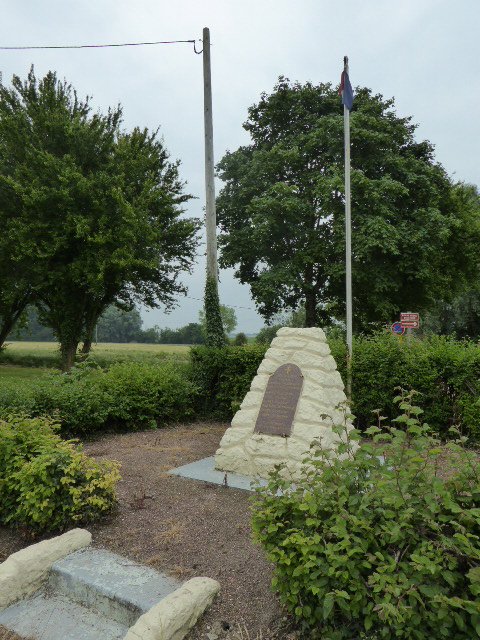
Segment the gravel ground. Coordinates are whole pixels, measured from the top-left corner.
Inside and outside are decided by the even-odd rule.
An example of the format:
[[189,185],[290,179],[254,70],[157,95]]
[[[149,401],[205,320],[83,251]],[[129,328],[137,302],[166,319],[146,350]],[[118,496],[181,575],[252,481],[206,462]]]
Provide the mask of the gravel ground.
[[[282,631],[282,613],[274,595],[270,592],[271,567],[265,560],[262,550],[253,544],[251,538],[249,503],[250,493],[244,491],[167,475],[167,470],[213,454],[226,428],[226,424],[198,423],[190,425],[180,425],[160,430],[121,435],[109,435],[85,446],[86,451],[94,457],[119,460],[122,478],[118,489],[119,503],[118,510],[104,522],[90,527],[95,546],[106,548],[184,580],[197,576],[207,576],[220,581],[221,591],[214,604],[190,635],[189,640],[208,639],[253,640],[290,637],[286,630]],[[32,542],[0,526],[0,561],[16,550]],[[0,628],[0,640],[14,640],[15,636],[3,635]]]

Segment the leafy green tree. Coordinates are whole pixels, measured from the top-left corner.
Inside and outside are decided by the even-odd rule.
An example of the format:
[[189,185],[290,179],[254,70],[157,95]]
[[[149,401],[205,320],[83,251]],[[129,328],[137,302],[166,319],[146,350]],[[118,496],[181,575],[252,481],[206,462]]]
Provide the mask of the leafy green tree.
[[470,338],[476,339],[480,337],[480,286],[460,295],[450,303],[441,301],[421,320],[421,328],[424,333],[434,333],[444,335],[454,335],[457,339]]
[[138,341],[141,343],[157,344],[160,343],[160,337],[161,331],[158,326],[155,326],[150,328],[142,330],[138,337]]
[[[342,108],[336,89],[328,84],[298,84],[281,77],[272,94],[262,94],[259,102],[250,108],[244,127],[251,137],[251,143],[226,154],[218,165],[218,174],[225,184],[217,200],[222,267],[236,267],[236,278],[249,285],[260,312],[267,320],[281,310],[305,307],[305,325],[328,324],[332,317],[342,319],[345,313],[345,268],[343,123]],[[351,116],[351,135],[354,321],[356,330],[368,328],[371,321],[391,321],[401,311],[410,309],[421,311],[438,299],[447,299],[478,275],[478,216],[465,206],[443,168],[434,160],[433,147],[428,141],[417,142],[414,137],[415,126],[409,117],[396,116],[393,100],[386,100],[365,88],[357,88]]]
[[[467,284],[464,290],[452,299],[448,300],[438,300],[436,303],[422,319],[421,329],[426,333],[437,333],[447,335],[453,335],[459,339],[480,337],[480,276],[478,273],[475,281]],[[480,212],[480,195],[476,186],[465,184],[460,184],[455,187],[455,196],[460,200],[462,208],[466,211],[470,211],[470,217],[472,221],[478,220]],[[468,258],[474,262],[478,250],[466,244],[464,251],[473,250],[473,254]]]
[[[226,305],[220,304],[220,314],[223,330],[224,333],[228,335],[234,331],[238,323],[237,320],[235,309]],[[203,331],[206,335],[206,315],[203,309],[199,311],[199,321]]]
[[98,342],[126,343],[136,341],[142,329],[142,321],[140,313],[136,308],[129,310],[120,309],[112,305],[108,307],[99,319],[97,327],[98,335]]
[[203,344],[205,341],[205,337],[200,324],[196,323],[189,323],[188,325],[175,329],[166,328],[159,331],[158,342],[164,344]]
[[244,346],[244,345],[248,344],[248,339],[245,333],[241,332],[235,336],[233,343],[236,346]]
[[63,366],[66,370],[72,365],[79,342],[85,336],[87,352],[97,320],[110,304],[129,307],[139,302],[151,307],[174,305],[176,296],[186,290],[179,280],[182,272],[190,268],[194,259],[198,221],[183,217],[183,204],[191,197],[183,193],[184,184],[179,179],[178,162],[170,162],[168,153],[156,133],[138,129],[126,134],[121,128],[121,108],[112,109],[105,115],[92,113],[88,98],[82,102],[70,85],[57,79],[55,73],[50,72],[38,82],[32,69],[25,83],[15,76],[11,88],[2,90],[2,132],[16,142],[17,151],[3,159],[9,171],[0,186],[0,208],[11,202],[10,209],[15,208],[17,239],[26,241],[40,276],[34,286],[41,321],[52,327],[60,343]]

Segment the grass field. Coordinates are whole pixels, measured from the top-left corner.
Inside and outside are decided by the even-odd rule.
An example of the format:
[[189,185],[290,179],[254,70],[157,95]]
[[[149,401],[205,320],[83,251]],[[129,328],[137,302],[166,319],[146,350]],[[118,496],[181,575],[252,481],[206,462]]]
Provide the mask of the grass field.
[[0,365],[0,384],[8,380],[19,381],[29,381],[38,378],[48,372],[48,369],[37,367],[30,367],[11,365]]
[[[131,344],[100,343],[92,347],[91,355],[102,366],[107,366],[115,362],[136,361],[158,361],[159,359],[172,358],[180,360],[187,360],[189,349],[188,345]],[[59,366],[60,359],[59,357],[58,342],[18,342],[10,341],[0,355],[0,365],[9,365],[15,368],[42,367],[54,368]],[[20,372],[11,371],[10,375],[20,375]]]

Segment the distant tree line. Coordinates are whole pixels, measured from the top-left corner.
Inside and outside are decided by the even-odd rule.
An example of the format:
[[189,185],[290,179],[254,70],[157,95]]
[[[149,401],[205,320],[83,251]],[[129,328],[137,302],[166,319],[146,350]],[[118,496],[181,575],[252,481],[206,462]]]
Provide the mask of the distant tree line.
[[[93,333],[92,341],[102,343],[134,343],[132,342],[159,344],[204,344],[206,340],[205,317],[204,311],[199,313],[199,322],[193,322],[176,329],[153,327],[144,329],[141,315],[138,309],[124,310],[111,304],[100,317]],[[45,341],[55,341],[54,333],[51,327],[46,326],[40,320],[38,311],[35,306],[31,305],[26,310],[16,329],[8,336],[8,340]],[[235,329],[237,322],[234,309],[221,304],[220,311],[224,330],[226,334],[230,333]],[[238,344],[244,344],[243,334],[239,333],[235,339]]]

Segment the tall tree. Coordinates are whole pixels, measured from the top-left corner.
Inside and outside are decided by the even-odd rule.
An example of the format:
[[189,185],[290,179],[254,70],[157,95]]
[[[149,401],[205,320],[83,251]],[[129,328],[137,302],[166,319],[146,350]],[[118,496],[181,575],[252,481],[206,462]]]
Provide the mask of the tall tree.
[[[304,304],[306,326],[329,322],[330,317],[343,318],[345,313],[343,124],[342,109],[336,89],[328,84],[298,84],[281,77],[272,94],[263,94],[258,104],[251,107],[244,127],[251,137],[251,143],[225,155],[218,165],[218,172],[225,184],[217,200],[222,267],[236,267],[236,277],[243,283],[248,283],[261,314],[268,319],[283,309],[296,309]],[[471,250],[479,240],[479,229],[456,196],[451,180],[434,158],[432,145],[427,141],[417,142],[414,137],[415,127],[410,118],[397,117],[393,102],[360,87],[356,92],[351,118],[353,290],[355,329],[366,328],[371,321],[390,321],[401,310],[421,310],[429,307],[437,298],[448,299],[464,282],[473,279],[478,263]]]
[[17,196],[25,236],[32,238],[37,252],[37,265],[41,275],[35,289],[41,320],[53,328],[60,343],[64,369],[68,369],[73,362],[79,342],[85,336],[87,351],[98,318],[108,306],[115,303],[130,308],[137,301],[155,308],[161,304],[171,308],[177,295],[185,290],[179,279],[182,271],[190,269],[194,259],[198,221],[183,217],[183,204],[191,197],[183,193],[184,186],[179,177],[178,162],[170,162],[168,153],[156,133],[135,129],[129,134],[121,130],[121,109],[116,107],[105,115],[92,113],[89,99],[81,101],[71,86],[51,72],[38,82],[32,70],[25,82],[14,76],[11,88],[2,92],[10,110],[5,116],[6,124],[13,129],[25,149],[19,158],[11,158],[14,168],[8,186]]

